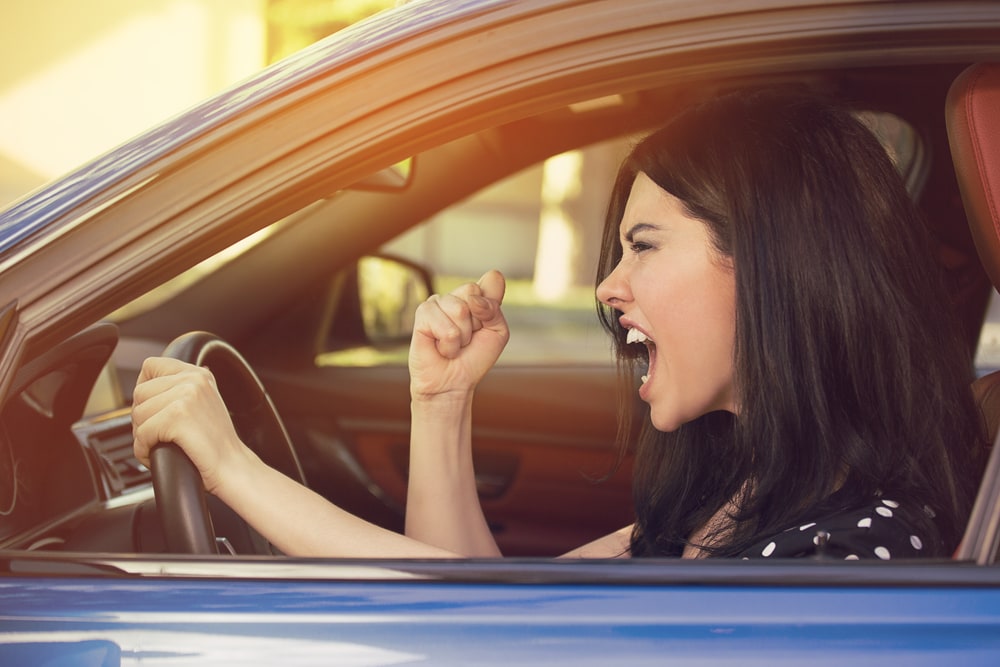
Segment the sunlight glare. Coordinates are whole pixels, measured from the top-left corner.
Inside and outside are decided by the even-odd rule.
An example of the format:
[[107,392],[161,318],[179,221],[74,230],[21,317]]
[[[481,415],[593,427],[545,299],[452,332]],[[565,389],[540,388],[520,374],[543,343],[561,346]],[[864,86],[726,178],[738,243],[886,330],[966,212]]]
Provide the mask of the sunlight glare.
[[566,203],[580,195],[582,182],[583,154],[579,151],[571,151],[548,159],[544,164],[542,184],[542,207],[539,224],[539,236],[535,267],[534,288],[538,298],[544,302],[554,301],[564,296],[573,285],[572,262],[579,242],[575,226],[566,209]]

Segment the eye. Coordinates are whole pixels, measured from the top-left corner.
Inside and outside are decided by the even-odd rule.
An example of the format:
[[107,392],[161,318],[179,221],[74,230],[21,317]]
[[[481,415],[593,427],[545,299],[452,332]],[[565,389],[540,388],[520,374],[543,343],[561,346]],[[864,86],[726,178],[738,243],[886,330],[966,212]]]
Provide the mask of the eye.
[[640,241],[634,241],[629,244],[630,251],[636,254],[639,254],[647,250],[652,249],[652,245],[646,242]]

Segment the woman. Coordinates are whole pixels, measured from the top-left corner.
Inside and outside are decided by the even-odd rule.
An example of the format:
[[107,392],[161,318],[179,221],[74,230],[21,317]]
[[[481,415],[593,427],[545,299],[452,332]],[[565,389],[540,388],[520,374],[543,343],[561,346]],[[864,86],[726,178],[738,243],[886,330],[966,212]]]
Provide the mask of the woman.
[[[638,395],[649,405],[649,421],[636,450],[635,524],[571,552],[570,556],[826,556],[848,558],[947,555],[957,544],[971,501],[983,437],[969,388],[969,362],[942,308],[945,300],[914,208],[881,145],[851,115],[794,93],[767,91],[726,96],[683,114],[636,146],[619,173],[609,208],[597,289],[603,324],[611,334],[627,380],[644,364]],[[475,386],[496,361],[510,335],[502,311],[504,277],[491,271],[479,281],[420,305],[410,352],[412,431],[405,537],[382,529],[350,515],[264,465],[238,440],[208,372],[165,358],[145,362],[134,396],[135,449],[141,461],[155,442],[172,440],[186,450],[201,471],[206,486],[288,554],[355,556],[499,556],[478,501],[471,461],[471,408]]]
[[[638,447],[634,487],[637,521],[629,546],[632,555],[792,556],[818,552],[837,557],[949,555],[960,538],[976,485],[983,440],[981,420],[969,394],[970,362],[951,324],[922,223],[892,164],[877,141],[851,114],[791,93],[765,92],[726,97],[682,116],[638,146],[624,165],[614,189],[608,221],[627,218],[638,188],[654,187],[679,214],[702,222],[723,276],[729,270],[734,305],[730,367],[695,370],[691,377],[671,376],[662,340],[648,346],[654,367],[641,392],[683,395],[685,388],[719,374],[717,396],[702,398],[703,410],[657,417],[658,405],[650,400],[653,429],[645,430]],[[628,344],[627,333],[649,269],[674,243],[668,233],[630,232],[623,222],[624,245],[611,225],[606,228],[601,266],[602,321],[613,337],[621,359],[644,361],[643,349]],[[670,312],[665,316],[688,317],[689,335],[711,345],[712,317],[722,317],[724,309],[706,314]],[[713,357],[720,360],[729,341],[716,341]],[[694,353],[680,343],[674,357]],[[683,293],[662,298],[683,301]]]

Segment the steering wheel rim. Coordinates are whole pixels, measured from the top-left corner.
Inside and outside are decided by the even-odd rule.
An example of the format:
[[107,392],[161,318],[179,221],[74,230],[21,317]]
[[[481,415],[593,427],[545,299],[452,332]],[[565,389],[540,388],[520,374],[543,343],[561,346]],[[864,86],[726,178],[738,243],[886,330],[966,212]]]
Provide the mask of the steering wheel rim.
[[[211,369],[220,392],[228,408],[241,439],[267,464],[305,485],[305,477],[287,432],[270,398],[253,369],[234,347],[213,334],[199,331],[182,335],[167,345],[163,355]],[[197,468],[180,447],[173,443],[158,443],[150,451],[150,465],[154,494],[167,548],[172,553],[207,555],[218,553],[216,534],[208,504],[207,495]]]

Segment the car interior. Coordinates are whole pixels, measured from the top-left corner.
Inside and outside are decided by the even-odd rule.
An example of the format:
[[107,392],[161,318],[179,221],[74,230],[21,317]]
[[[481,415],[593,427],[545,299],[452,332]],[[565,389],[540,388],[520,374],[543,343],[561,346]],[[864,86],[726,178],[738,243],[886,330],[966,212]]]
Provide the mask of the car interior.
[[[356,283],[360,258],[389,253],[399,236],[493,185],[557,155],[609,141],[624,141],[655,128],[672,109],[749,84],[803,85],[890,120],[886,145],[901,137],[907,148],[899,166],[933,233],[955,311],[960,316],[970,359],[976,354],[994,285],[1000,285],[1000,119],[1000,66],[993,64],[967,71],[968,62],[919,67],[893,66],[777,73],[765,76],[684,82],[619,94],[594,105],[558,109],[462,137],[416,155],[406,182],[373,187],[372,182],[336,192],[274,223],[266,232],[205,271],[185,274],[164,291],[145,296],[20,367],[0,419],[0,548],[7,550],[143,554],[175,552],[273,555],[274,549],[227,508],[205,494],[175,460],[157,480],[133,457],[128,399],[142,359],[166,349],[196,361],[215,354],[213,367],[234,363],[220,384],[241,432],[268,460],[341,506],[387,528],[401,531],[405,499],[409,406],[404,339],[374,340],[366,333]],[[630,451],[618,445],[638,424],[617,425],[619,377],[610,356],[606,362],[538,361],[496,367],[477,393],[473,435],[480,496],[502,552],[513,556],[552,557],[631,522]],[[983,563],[995,560],[1000,512],[1000,460],[995,449],[958,558]],[[969,368],[993,435],[1000,424],[1000,370]],[[334,365],[317,364],[333,335],[346,348],[396,354],[388,361]],[[429,290],[440,290],[440,276],[420,257],[406,257]],[[207,524],[190,525],[191,514],[211,517]]]
[[[995,287],[1000,285],[1000,204],[997,200],[1000,193],[1000,64],[980,63],[965,70],[951,85],[946,103],[946,120],[953,161],[970,228],[985,269]],[[986,564],[995,557],[998,535],[997,517],[1000,510],[998,491],[1000,467],[1000,455],[994,445],[966,531],[965,537],[956,554],[958,559],[975,559],[981,564]],[[973,390],[985,418],[990,439],[995,441],[1000,423],[1000,372],[994,371],[976,379]]]

